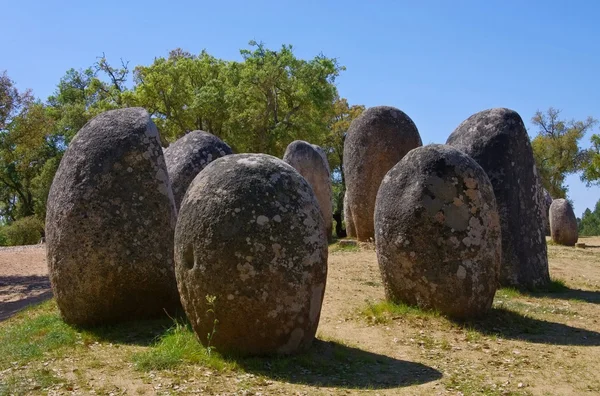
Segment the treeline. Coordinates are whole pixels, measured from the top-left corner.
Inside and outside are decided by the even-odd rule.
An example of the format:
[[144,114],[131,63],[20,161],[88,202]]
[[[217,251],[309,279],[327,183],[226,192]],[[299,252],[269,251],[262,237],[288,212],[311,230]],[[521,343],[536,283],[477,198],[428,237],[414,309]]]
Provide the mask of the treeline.
[[[212,133],[225,141],[237,152],[261,152],[281,157],[287,145],[293,140],[302,139],[322,146],[327,153],[333,176],[334,198],[334,212],[340,219],[345,188],[343,177],[343,139],[351,121],[362,113],[364,106],[349,104],[346,99],[340,98],[335,84],[337,76],[345,69],[335,59],[320,55],[308,60],[296,58],[291,46],[285,45],[275,51],[260,43],[250,42],[249,47],[240,51],[241,61],[229,61],[217,58],[204,51],[197,55],[178,49],[171,51],[167,57],[156,58],[152,64],[130,68],[128,62],[112,65],[104,55],[86,70],[70,70],[60,79],[53,94],[44,100],[35,97],[30,90],[19,91],[5,70],[0,75],[0,245],[37,243],[43,233],[47,195],[55,173],[65,150],[72,138],[86,122],[99,113],[116,108],[139,106],[149,111],[158,127],[165,146],[192,130],[199,129]],[[595,126],[597,121],[591,117],[584,121],[570,121],[561,119],[559,111],[551,108],[545,112],[537,112],[531,121],[538,130],[532,144],[537,164],[544,186],[554,198],[566,197],[565,176],[578,172],[587,184],[596,184],[600,178],[600,136],[593,135],[591,149],[581,149],[580,144],[585,133]]]
[[228,61],[216,58],[205,51],[197,55],[178,49],[171,51],[167,57],[157,57],[151,65],[140,65],[131,69],[124,60],[117,66],[110,64],[104,55],[86,70],[70,69],[58,82],[55,92],[45,100],[36,98],[31,91],[19,91],[6,72],[0,73],[0,218],[2,222],[0,244],[22,244],[38,242],[43,229],[47,194],[58,165],[67,146],[76,133],[86,122],[99,113],[116,108],[138,106],[146,108],[151,114],[160,131],[165,146],[192,130],[199,129],[212,133],[225,141],[237,152],[261,152],[281,157],[290,141],[301,139],[323,146],[328,154],[336,185],[335,207],[340,211],[343,194],[342,176],[343,136],[351,120],[361,113],[365,106],[352,106],[338,95],[335,80],[344,69],[335,59],[319,55],[307,61],[294,56],[292,47],[285,45],[274,51],[260,43],[250,42],[249,49],[240,50],[241,61]]

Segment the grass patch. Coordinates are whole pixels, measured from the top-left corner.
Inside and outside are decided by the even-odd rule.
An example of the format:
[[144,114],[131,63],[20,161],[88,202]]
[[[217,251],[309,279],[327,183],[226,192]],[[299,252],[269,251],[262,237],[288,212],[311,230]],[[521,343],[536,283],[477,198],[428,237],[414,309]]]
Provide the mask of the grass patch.
[[74,347],[81,338],[77,331],[66,324],[61,319],[54,301],[49,301],[24,311],[16,318],[0,328],[0,367],[4,369],[11,366],[14,361],[23,364],[44,357],[47,353],[52,353],[66,347]]
[[510,287],[506,287],[504,288],[498,289],[496,293],[496,298],[515,298],[520,297],[523,295],[522,294],[518,289]]
[[437,311],[429,310],[424,310],[420,308],[401,303],[396,303],[388,301],[381,301],[377,302],[367,301],[367,306],[361,310],[361,314],[371,321],[378,324],[386,323],[404,316],[408,316],[420,318],[431,317],[439,317],[440,315]]
[[63,383],[64,381],[53,374],[50,370],[44,369],[38,369],[27,373],[27,375],[17,374],[12,374],[7,376],[0,383],[0,396],[17,395],[28,394],[35,391],[41,392],[42,390],[46,390],[52,386]]
[[235,368],[235,364],[222,358],[218,353],[214,351],[209,354],[207,350],[198,341],[190,325],[177,320],[174,325],[159,337],[158,341],[147,350],[141,352],[135,353],[132,357],[136,369],[143,371],[172,369],[183,364],[199,364],[220,371],[227,370]]
[[362,249],[357,245],[341,245],[338,243],[334,245],[329,245],[330,247],[330,252],[332,253],[345,252],[358,252]]

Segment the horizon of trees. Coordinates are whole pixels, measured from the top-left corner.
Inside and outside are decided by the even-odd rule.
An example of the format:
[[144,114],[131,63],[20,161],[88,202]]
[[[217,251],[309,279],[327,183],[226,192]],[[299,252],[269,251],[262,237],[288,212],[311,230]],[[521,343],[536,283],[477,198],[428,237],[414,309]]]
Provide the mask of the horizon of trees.
[[[339,95],[335,82],[344,68],[334,59],[320,54],[309,60],[296,58],[291,45],[283,45],[274,51],[261,43],[250,41],[249,48],[240,50],[241,61],[229,61],[217,58],[204,51],[196,55],[180,49],[171,50],[167,57],[158,57],[149,65],[138,65],[131,69],[128,62],[122,61],[116,66],[109,63],[104,54],[89,68],[81,70],[69,69],[59,81],[54,92],[45,100],[35,97],[31,90],[19,91],[5,70],[0,72],[0,244],[36,243],[43,232],[47,196],[54,176],[64,152],[75,135],[91,118],[107,110],[136,106],[146,108],[159,129],[163,145],[167,145],[190,131],[199,129],[212,133],[228,143],[235,152],[261,152],[281,157],[290,141],[301,139],[322,146],[326,152],[332,172],[334,217],[341,218],[345,185],[343,170],[343,144],[345,134],[351,122],[365,110],[365,105],[352,105]],[[554,198],[567,197],[568,190],[564,184],[566,175],[578,173],[587,185],[600,185],[600,135],[592,134],[590,149],[581,149],[581,139],[599,123],[592,117],[579,121],[561,119],[561,111],[551,108],[543,112],[538,110],[530,121],[538,129],[532,143],[535,159],[544,186]],[[596,211],[585,210],[580,223],[587,224],[600,207],[596,204]]]

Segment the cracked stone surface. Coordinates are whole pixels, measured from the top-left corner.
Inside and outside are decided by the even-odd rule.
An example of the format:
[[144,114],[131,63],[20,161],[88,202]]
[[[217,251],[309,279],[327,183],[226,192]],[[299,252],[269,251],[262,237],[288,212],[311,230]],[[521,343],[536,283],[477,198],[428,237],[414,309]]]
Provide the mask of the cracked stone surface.
[[52,289],[62,316],[66,322],[79,325],[91,325],[165,315],[164,311],[175,312],[180,306],[174,272],[173,243],[176,214],[171,188],[156,127],[145,110],[140,107],[105,112],[90,120],[76,135],[66,151],[53,181],[48,199],[46,223],[47,258]]
[[371,107],[365,111],[350,124],[344,143],[344,170],[347,193],[347,203],[348,213],[352,217],[351,230],[359,241],[366,241],[374,238],[374,226],[373,217],[375,209],[375,201],[381,181],[387,172],[408,152],[414,148],[422,146],[422,142],[416,126],[409,116],[397,108],[385,106]]
[[432,308],[452,317],[461,318],[476,317],[483,314],[491,307],[498,282],[498,273],[501,257],[500,225],[492,185],[482,168],[472,159],[457,149],[444,145],[428,145],[411,151],[387,173],[383,180],[377,196],[375,218],[377,255],[387,298],[426,308]]
[[[220,352],[248,355],[287,354],[303,350],[311,344],[317,329],[326,282],[328,249],[324,221],[314,192],[306,180],[292,167],[280,159],[264,154],[240,154],[222,157],[209,164],[192,182],[182,202],[175,234],[175,256],[177,281],[184,309],[199,339],[204,345],[208,345],[207,334],[212,333],[214,318],[218,320],[217,330],[211,343]],[[216,308],[211,312],[206,296],[216,296]]]
[[528,289],[543,288],[550,282],[545,234],[543,193],[539,191],[540,187],[529,137],[521,117],[515,111],[503,108],[495,108],[476,113],[460,124],[447,140],[447,144],[452,145],[470,156],[484,169],[493,185],[502,229],[502,263],[500,271],[500,283],[504,286]]

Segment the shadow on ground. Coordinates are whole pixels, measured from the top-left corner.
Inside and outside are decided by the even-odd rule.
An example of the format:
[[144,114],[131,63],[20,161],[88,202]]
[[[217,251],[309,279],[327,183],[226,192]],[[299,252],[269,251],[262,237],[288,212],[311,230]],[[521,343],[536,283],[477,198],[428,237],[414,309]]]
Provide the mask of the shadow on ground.
[[242,367],[248,372],[291,383],[298,383],[324,387],[336,387],[354,389],[383,389],[422,384],[440,379],[443,375],[439,371],[423,364],[399,360],[337,343],[328,341],[315,340],[311,349],[303,354],[287,357],[253,358],[244,358],[236,359],[236,363]]
[[9,318],[23,309],[33,304],[39,303],[52,297],[50,282],[47,276],[33,275],[29,276],[0,276],[0,322]]
[[570,300],[578,300],[590,303],[596,304],[600,304],[600,291],[592,291],[576,289],[571,289],[565,286],[562,290],[553,292],[523,292],[527,295],[533,297],[541,297],[557,299]]
[[600,346],[600,333],[592,331],[569,326],[564,324],[546,321],[537,319],[501,307],[499,308],[492,308],[485,317],[476,320],[459,323],[465,325],[485,335],[495,335],[502,338],[520,340],[535,343],[562,345],[593,346]]
[[115,344],[122,344],[144,346],[148,346],[156,342],[175,323],[173,318],[165,314],[164,317],[153,319],[140,319],[118,323],[92,327],[80,327],[79,330],[92,336],[99,341],[108,342]]

